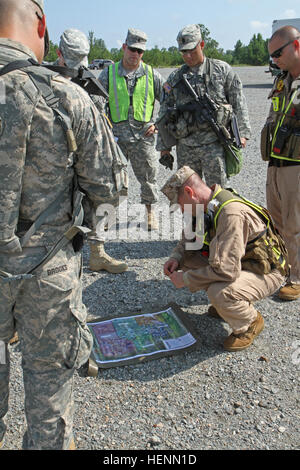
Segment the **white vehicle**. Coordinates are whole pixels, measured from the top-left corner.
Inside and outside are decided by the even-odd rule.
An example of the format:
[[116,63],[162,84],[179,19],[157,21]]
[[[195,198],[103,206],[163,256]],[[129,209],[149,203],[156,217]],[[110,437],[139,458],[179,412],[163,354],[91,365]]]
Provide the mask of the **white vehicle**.
[[[285,19],[273,20],[272,27],[272,35],[273,35],[275,31],[284,26],[292,26],[296,28],[300,31],[300,18],[295,18],[291,19]],[[272,75],[277,75],[280,73],[280,69],[277,66],[272,60],[270,57],[269,66],[269,73],[270,71]]]

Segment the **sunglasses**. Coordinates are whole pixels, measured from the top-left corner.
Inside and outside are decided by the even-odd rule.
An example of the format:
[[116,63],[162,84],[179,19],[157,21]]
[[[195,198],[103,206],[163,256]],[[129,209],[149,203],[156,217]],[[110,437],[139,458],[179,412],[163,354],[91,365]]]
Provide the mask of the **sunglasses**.
[[285,44],[281,47],[276,50],[271,54],[270,55],[271,58],[279,58],[282,54],[283,49],[294,42],[297,39],[299,39],[299,37],[296,37]]
[[132,47],[127,46],[130,51],[134,53],[136,52],[140,55],[144,53],[144,51],[140,49]]

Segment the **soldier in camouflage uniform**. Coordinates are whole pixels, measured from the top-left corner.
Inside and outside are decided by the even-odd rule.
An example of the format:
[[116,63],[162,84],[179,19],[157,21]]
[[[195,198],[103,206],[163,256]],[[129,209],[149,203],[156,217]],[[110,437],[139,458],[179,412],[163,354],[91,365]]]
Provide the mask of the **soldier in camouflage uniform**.
[[[1,133],[0,138],[0,340],[0,442],[3,443],[6,426],[4,419],[8,409],[9,371],[9,358],[8,343],[16,328],[19,333],[25,393],[25,408],[27,427],[23,442],[23,449],[64,449],[75,448],[72,430],[73,414],[73,378],[75,370],[85,363],[90,356],[92,337],[86,323],[86,310],[82,301],[80,235],[86,230],[80,225],[83,218],[80,204],[82,195],[78,188],[88,197],[94,207],[119,196],[111,166],[103,156],[106,152],[103,136],[106,132],[97,109],[82,89],[56,73],[35,65],[27,67],[31,61],[42,63],[45,51],[46,26],[43,0],[0,0],[0,73],[4,91],[0,106]],[[25,66],[12,64],[21,60]]]
[[155,126],[152,118],[155,99],[159,101],[161,97],[163,80],[160,74],[141,61],[146,47],[147,37],[145,33],[136,29],[130,28],[123,48],[124,53],[122,61],[110,66],[102,71],[99,77],[100,81],[109,93],[109,100],[110,118],[113,124],[113,131],[124,154],[131,163],[134,172],[141,186],[141,203],[146,205],[148,216],[148,230],[157,229],[157,224],[150,206],[158,201],[158,196],[156,179],[157,167],[157,153],[155,149]]
[[[199,94],[205,92],[219,107],[217,119],[220,125],[228,125],[232,110],[237,117],[242,145],[246,146],[246,141],[250,136],[250,127],[246,102],[243,94],[241,80],[228,64],[222,61],[205,57],[203,51],[204,46],[199,25],[188,25],[180,31],[177,37],[179,49],[183,56],[185,63],[181,68],[171,73],[164,85],[163,95],[158,120],[165,116],[169,108],[189,103],[193,100],[181,82],[183,74],[187,74],[187,79]],[[172,137],[176,144],[178,169],[184,165],[190,165],[200,176],[204,177],[208,186],[217,183],[223,186],[227,183],[224,150],[216,135],[207,122],[196,122],[191,112],[187,111],[178,117],[177,121],[173,126]],[[168,155],[171,150],[169,142],[164,141],[163,137],[159,131],[157,149],[161,151],[161,155]]]
[[[88,235],[88,239],[90,250],[89,268],[93,271],[98,271],[105,270],[111,273],[121,273],[127,270],[128,266],[125,262],[119,261],[109,256],[105,251],[104,244],[104,240],[97,235],[95,227],[97,222],[101,222],[100,218],[97,220],[93,207],[90,206],[88,197],[83,199],[83,204],[85,215],[85,222],[92,230]],[[90,50],[90,46],[86,35],[82,32],[76,29],[68,29],[61,35],[59,47],[57,52],[58,56],[58,65],[67,67],[73,69],[77,69],[82,66],[87,68],[88,64],[88,55]],[[106,101],[103,96],[89,95],[100,112],[100,117],[106,132],[102,139],[108,138],[107,147],[118,158],[122,157],[126,165],[126,161],[115,141],[111,128],[111,124],[105,114],[105,107]]]

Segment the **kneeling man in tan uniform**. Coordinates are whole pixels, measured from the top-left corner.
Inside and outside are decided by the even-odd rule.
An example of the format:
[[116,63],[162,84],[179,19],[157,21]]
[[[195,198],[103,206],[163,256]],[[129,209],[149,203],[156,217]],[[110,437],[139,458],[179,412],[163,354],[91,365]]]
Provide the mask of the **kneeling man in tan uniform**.
[[[188,287],[191,292],[205,290],[212,305],[211,309],[229,324],[233,331],[224,343],[225,350],[236,351],[247,348],[264,328],[264,321],[261,315],[255,308],[253,303],[273,294],[283,284],[288,273],[287,253],[283,242],[272,221],[269,213],[263,208],[228,190],[224,190],[218,184],[209,188],[195,171],[186,166],[179,169],[167,182],[161,190],[173,204],[179,204],[183,213],[189,211],[194,221],[193,231],[197,237],[197,233],[205,233],[202,249],[189,249],[185,235],[177,246],[164,266],[164,272],[171,280],[176,288]],[[200,203],[203,207],[205,218],[204,232],[199,226],[196,215]]]

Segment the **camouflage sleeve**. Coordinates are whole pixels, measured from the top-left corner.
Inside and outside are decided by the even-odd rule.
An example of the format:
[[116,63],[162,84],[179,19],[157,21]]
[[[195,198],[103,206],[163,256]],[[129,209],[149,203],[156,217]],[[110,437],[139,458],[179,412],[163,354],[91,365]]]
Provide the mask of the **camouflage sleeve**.
[[109,89],[109,71],[108,67],[105,67],[101,72],[98,78],[98,79],[103,86],[106,90],[108,93]]
[[227,76],[225,88],[228,101],[232,106],[233,110],[236,115],[240,131],[241,137],[249,139],[251,135],[251,130],[247,104],[246,99],[243,92],[243,86],[241,81],[238,75],[231,68]]
[[[158,114],[157,121],[161,120],[166,114],[168,110],[169,107],[173,107],[176,101],[175,98],[173,90],[170,84],[169,83],[168,78],[167,81],[163,83],[162,88],[161,96],[159,113]],[[157,142],[156,147],[157,151],[170,150],[168,147],[166,147],[161,137],[160,132],[158,132],[157,138]]]
[[163,88],[164,80],[160,73],[155,70],[153,70],[154,80],[154,88],[155,96],[156,100],[160,102],[161,100]]
[[[6,104],[0,106],[0,127],[1,131],[0,148],[0,199],[1,203],[0,208],[0,249],[9,252],[22,252],[19,241],[15,234],[17,227],[19,216],[19,210],[21,198],[22,184],[27,148],[27,141],[30,133],[30,129],[34,108],[33,102],[24,94],[18,93],[15,100],[7,100]],[[13,94],[13,89],[8,89],[12,86],[7,83],[7,95]]]
[[76,132],[76,137],[77,147],[75,168],[78,178],[79,186],[92,202],[95,207],[104,202],[113,203],[118,197],[118,190],[116,184],[113,163],[113,157],[110,145],[109,145],[111,137],[109,134],[109,129],[105,121],[94,104],[85,93],[83,97],[79,102],[79,107],[76,111],[78,126]]

